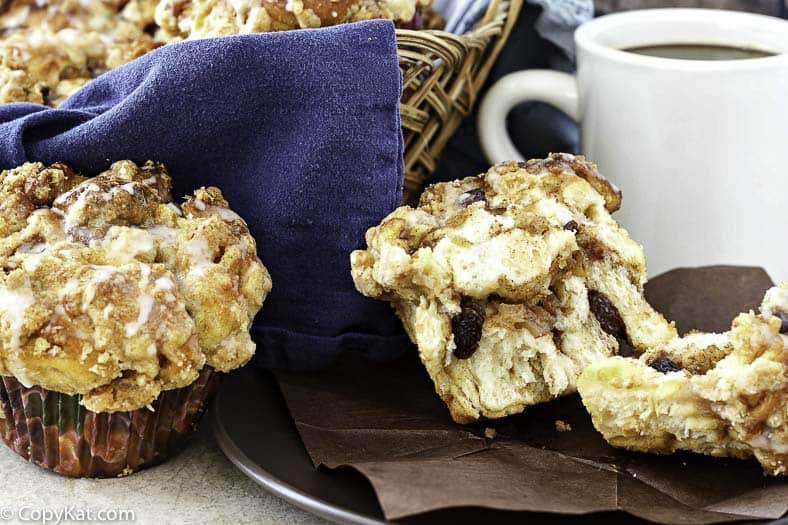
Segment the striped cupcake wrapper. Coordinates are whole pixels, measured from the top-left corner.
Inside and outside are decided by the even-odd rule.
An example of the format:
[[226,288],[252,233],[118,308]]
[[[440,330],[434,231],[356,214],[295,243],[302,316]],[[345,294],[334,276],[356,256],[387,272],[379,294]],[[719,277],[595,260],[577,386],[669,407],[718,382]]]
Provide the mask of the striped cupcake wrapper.
[[192,385],[180,389],[163,392],[152,405],[153,411],[145,408],[128,412],[100,413],[92,412],[80,405],[80,396],[70,396],[35,386],[27,388],[12,377],[0,377],[0,438],[20,456],[41,467],[65,476],[98,478],[122,476],[160,463],[176,454],[196,428],[210,398],[216,390],[222,374],[205,367]]

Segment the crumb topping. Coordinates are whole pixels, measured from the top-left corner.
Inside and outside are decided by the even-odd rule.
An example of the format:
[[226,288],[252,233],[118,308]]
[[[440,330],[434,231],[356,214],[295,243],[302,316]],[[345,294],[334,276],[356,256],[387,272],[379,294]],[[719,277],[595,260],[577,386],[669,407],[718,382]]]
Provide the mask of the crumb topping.
[[430,23],[438,23],[441,19],[430,10],[431,0],[10,0],[4,3],[0,20],[0,102],[32,102],[57,107],[93,78],[133,60],[163,45],[189,38],[201,38],[324,26],[377,18],[387,18],[402,26],[424,21],[420,13],[430,13]]
[[164,166],[150,161],[141,166],[121,160],[96,177],[84,178],[65,164],[28,163],[0,174],[0,321],[0,375],[13,375],[26,386],[37,385],[66,394],[82,394],[85,407],[97,412],[132,410],[149,405],[162,391],[186,386],[195,380],[204,365],[226,372],[247,363],[255,351],[248,329],[271,286],[270,276],[256,255],[256,246],[244,221],[230,209],[218,188],[199,188],[180,206],[172,202],[169,177]]
[[304,28],[313,28],[379,18],[392,20],[396,23],[403,24],[412,22],[419,11],[428,9],[432,0],[216,0],[160,0],[155,11],[155,19],[168,39],[200,38]]
[[57,107],[69,96],[93,78],[155,49],[161,44],[146,29],[152,22],[152,8],[155,0],[131,0],[127,3],[104,0],[47,0],[43,2],[30,0],[13,0],[7,3],[0,21],[0,27],[3,37],[0,41],[0,103],[22,101],[39,103]]

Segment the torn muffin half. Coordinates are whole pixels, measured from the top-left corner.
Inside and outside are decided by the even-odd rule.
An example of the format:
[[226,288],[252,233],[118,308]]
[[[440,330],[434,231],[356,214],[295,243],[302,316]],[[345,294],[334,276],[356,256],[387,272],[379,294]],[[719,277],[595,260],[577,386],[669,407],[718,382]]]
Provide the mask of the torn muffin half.
[[595,426],[612,445],[632,450],[666,454],[684,450],[710,455],[743,458],[756,457],[768,474],[785,476],[788,471],[788,282],[773,288],[766,293],[759,312],[742,313],[733,320],[731,330],[722,334],[692,333],[650,350],[637,359],[612,357],[591,364],[579,378],[578,389]]
[[352,276],[360,293],[391,302],[419,351],[420,357],[455,421],[463,423],[517,413],[529,406],[575,391],[578,377],[587,365],[617,353],[641,352],[677,337],[675,326],[651,308],[642,295],[647,273],[642,249],[610,215],[621,205],[621,193],[582,157],[555,153],[545,159],[495,165],[486,174],[427,187],[417,207],[400,207],[366,233],[367,248],[351,254]]

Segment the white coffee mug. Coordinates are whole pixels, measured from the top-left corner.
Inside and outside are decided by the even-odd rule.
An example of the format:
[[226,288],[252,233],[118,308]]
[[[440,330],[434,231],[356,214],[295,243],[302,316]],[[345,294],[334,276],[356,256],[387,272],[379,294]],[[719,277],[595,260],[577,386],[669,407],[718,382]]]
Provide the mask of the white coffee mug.
[[[480,106],[478,126],[482,148],[490,161],[524,160],[507,135],[505,117],[512,107],[526,101],[542,101],[562,110],[581,124],[581,153],[598,164],[599,170],[623,190],[623,207],[615,216],[645,248],[650,276],[675,267],[714,264],[762,265],[776,281],[788,278],[788,20],[731,11],[692,9],[655,9],[608,15],[583,24],[575,33],[578,69],[576,77],[561,72],[532,70],[510,74],[498,81],[489,91]],[[722,45],[770,51],[774,56],[733,60],[693,60],[646,56],[622,50],[636,47],[670,44]]]

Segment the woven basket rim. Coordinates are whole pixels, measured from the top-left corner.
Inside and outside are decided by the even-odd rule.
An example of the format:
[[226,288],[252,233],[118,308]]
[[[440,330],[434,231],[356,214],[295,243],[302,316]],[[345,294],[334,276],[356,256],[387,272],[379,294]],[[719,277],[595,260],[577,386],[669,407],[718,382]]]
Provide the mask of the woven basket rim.
[[469,30],[464,33],[458,34],[439,29],[411,29],[397,28],[394,32],[398,35],[422,35],[426,34],[433,35],[440,38],[452,38],[463,39],[471,37],[478,33],[483,31],[492,25],[501,25],[505,20],[520,12],[524,0],[510,0],[506,9],[501,9],[505,2],[502,0],[491,0],[483,17]]
[[491,0],[483,17],[468,31],[460,35],[440,30],[397,29],[396,33],[399,58],[405,90],[400,105],[405,143],[405,170],[403,199],[407,202],[411,194],[427,182],[435,170],[442,151],[465,117],[470,113],[480,90],[484,84],[519,15],[524,0]]

